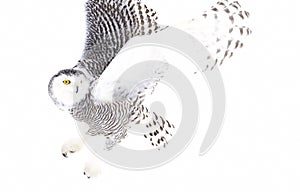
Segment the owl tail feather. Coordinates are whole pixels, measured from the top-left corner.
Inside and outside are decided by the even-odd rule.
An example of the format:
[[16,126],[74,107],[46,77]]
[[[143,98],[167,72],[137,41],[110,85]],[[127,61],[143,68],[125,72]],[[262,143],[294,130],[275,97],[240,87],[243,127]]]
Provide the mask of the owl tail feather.
[[159,150],[159,147],[166,147],[167,144],[174,134],[175,130],[175,126],[168,121],[164,117],[160,116],[154,112],[150,112],[150,110],[146,107],[142,105],[141,106],[136,114],[136,115],[132,121],[136,124],[144,124],[149,131],[147,134],[144,134],[145,139],[149,140],[150,144],[154,147],[157,147]]

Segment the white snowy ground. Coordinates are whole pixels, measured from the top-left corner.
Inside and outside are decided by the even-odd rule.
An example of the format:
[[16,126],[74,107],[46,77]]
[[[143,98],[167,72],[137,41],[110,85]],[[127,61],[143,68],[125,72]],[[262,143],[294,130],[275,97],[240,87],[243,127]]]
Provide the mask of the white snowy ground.
[[[206,129],[202,127],[186,151],[171,163],[157,169],[145,171],[129,171],[116,168],[100,161],[102,174],[97,178],[88,181],[82,174],[85,161],[91,156],[89,151],[64,159],[60,153],[60,148],[65,139],[78,136],[73,120],[54,106],[47,95],[47,87],[50,77],[60,69],[72,67],[81,55],[85,31],[84,0],[58,0],[46,1],[30,0],[24,1],[18,0],[2,2],[0,8],[0,37],[1,69],[0,83],[1,91],[1,131],[0,147],[1,151],[0,170],[0,191],[70,191],[74,192],[91,191],[181,191],[185,190],[213,192],[224,191],[240,192],[267,191],[299,191],[300,167],[300,125],[299,121],[300,97],[299,54],[300,32],[299,21],[300,15],[298,10],[300,3],[295,0],[279,1],[263,0],[242,1],[243,5],[249,8],[253,25],[253,34],[245,44],[245,48],[233,57],[230,63],[222,66],[221,70],[226,87],[227,101],[226,120],[220,137],[210,152],[201,158],[197,154]],[[200,13],[201,8],[211,4],[209,0],[151,0],[150,4],[160,13],[161,21],[170,23],[190,18]]]

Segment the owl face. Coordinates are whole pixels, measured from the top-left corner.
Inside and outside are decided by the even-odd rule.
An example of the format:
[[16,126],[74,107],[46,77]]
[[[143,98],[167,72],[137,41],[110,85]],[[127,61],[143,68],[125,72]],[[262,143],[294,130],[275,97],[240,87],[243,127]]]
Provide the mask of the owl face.
[[77,70],[71,69],[66,69],[68,70],[63,70],[54,76],[52,78],[49,83],[48,87],[48,91],[49,95],[57,106],[62,110],[67,110],[75,106],[85,99],[87,94],[89,93],[89,90],[90,82],[86,77],[83,72]]

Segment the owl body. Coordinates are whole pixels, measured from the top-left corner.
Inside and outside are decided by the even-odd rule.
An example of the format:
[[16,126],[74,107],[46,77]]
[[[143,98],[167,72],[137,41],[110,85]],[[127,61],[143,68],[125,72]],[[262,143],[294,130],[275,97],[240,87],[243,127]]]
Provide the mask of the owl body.
[[[126,136],[127,130],[133,123],[138,124],[148,118],[146,127],[158,127],[155,131],[143,136],[150,141],[153,146],[165,145],[167,143],[166,139],[166,135],[173,135],[165,129],[171,129],[175,127],[162,117],[143,106],[143,101],[146,95],[152,93],[158,81],[162,78],[161,73],[157,73],[147,82],[138,86],[134,90],[122,92],[116,89],[112,96],[112,101],[103,101],[102,98],[95,98],[93,95],[94,88],[104,71],[122,48],[129,40],[137,36],[154,34],[162,30],[157,23],[157,19],[156,12],[152,9],[141,3],[141,0],[88,0],[86,4],[87,20],[87,33],[85,45],[82,57],[74,67],[70,69],[62,70],[52,77],[48,86],[48,91],[49,95],[55,104],[62,110],[68,111],[75,120],[87,123],[89,126],[88,134],[92,136],[103,135],[109,139],[106,148],[111,149],[114,145],[122,140]],[[199,36],[202,42],[208,49],[212,56],[208,56],[207,59],[214,59],[214,65],[206,68],[212,70],[232,56],[234,51],[244,46],[243,41],[244,37],[250,35],[251,31],[248,27],[244,25],[244,21],[249,17],[249,13],[243,10],[237,1],[220,0],[201,16],[201,20],[194,19],[179,28],[186,29],[187,31],[196,32],[201,31]],[[203,25],[207,19],[209,19],[207,25]],[[156,141],[152,138],[159,136]]]
[[[84,122],[89,125],[89,129],[87,133],[92,136],[99,135],[103,135],[116,143],[121,141],[126,135],[127,130],[129,122],[130,124],[130,119],[131,113],[134,107],[128,100],[123,101],[95,103],[91,98],[87,97],[86,100],[79,105],[71,109],[70,113],[75,120],[79,121]],[[106,147],[109,148],[109,146]]]

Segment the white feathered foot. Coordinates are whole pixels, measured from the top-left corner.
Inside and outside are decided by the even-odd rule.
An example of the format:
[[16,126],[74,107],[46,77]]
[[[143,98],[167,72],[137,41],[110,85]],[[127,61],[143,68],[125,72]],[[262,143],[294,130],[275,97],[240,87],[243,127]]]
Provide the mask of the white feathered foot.
[[88,161],[85,164],[84,171],[83,173],[88,179],[97,177],[97,176],[101,174],[101,170],[100,168],[99,161],[95,159],[92,159]]
[[65,142],[62,146],[61,151],[62,155],[66,158],[68,158],[68,156],[70,153],[74,153],[78,152],[82,149],[83,145],[83,144],[80,138],[76,139],[70,139]]
[[[84,149],[84,145],[81,139],[79,138],[74,138],[66,141],[63,145],[61,149],[62,155],[66,158],[68,158],[68,155],[71,153],[76,153]],[[101,172],[100,165],[100,161],[94,157],[93,157],[88,161],[86,162],[83,171],[84,174],[88,179],[97,177]]]

